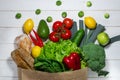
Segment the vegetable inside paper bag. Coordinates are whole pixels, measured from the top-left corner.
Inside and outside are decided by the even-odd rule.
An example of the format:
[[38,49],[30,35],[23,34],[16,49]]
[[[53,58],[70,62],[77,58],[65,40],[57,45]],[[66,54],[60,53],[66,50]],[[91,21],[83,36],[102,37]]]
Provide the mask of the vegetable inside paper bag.
[[51,73],[39,71],[31,70],[26,69],[18,68],[18,74],[19,80],[87,80],[87,70],[89,69],[86,68],[73,71],[61,72],[55,73]]

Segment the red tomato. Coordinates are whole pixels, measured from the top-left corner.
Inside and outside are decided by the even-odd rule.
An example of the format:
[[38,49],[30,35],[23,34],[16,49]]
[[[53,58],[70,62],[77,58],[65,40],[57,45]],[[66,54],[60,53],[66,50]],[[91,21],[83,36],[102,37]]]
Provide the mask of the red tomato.
[[62,26],[63,26],[63,23],[61,21],[57,21],[53,23],[52,30],[56,32],[59,32],[60,31]]
[[54,42],[58,42],[60,38],[59,35],[60,37],[59,33],[55,32],[51,32],[49,35],[49,39]]
[[66,40],[71,38],[71,31],[67,29],[64,29],[61,33],[61,39],[62,37],[65,41]]
[[69,18],[65,18],[63,21],[63,23],[65,26],[65,28],[70,29],[71,28],[73,24],[73,20]]

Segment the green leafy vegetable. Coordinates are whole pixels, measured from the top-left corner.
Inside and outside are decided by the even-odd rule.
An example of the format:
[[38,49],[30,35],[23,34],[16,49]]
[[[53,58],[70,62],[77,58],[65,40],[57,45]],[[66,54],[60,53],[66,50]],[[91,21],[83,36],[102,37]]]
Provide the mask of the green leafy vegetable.
[[97,72],[99,76],[102,75],[106,76],[108,73],[109,72],[101,70],[105,67],[105,60],[106,56],[105,53],[104,48],[98,45],[93,43],[89,43],[89,44],[83,46],[82,48],[83,52],[84,60],[87,64],[89,68],[93,71]]
[[[47,41],[44,46],[41,50],[41,54],[36,58],[35,57],[35,61],[34,63],[35,69],[49,72],[60,72],[64,71],[63,62],[62,64],[64,56],[66,56],[70,55],[71,52],[75,52],[79,53],[80,56],[81,50],[78,46],[77,48],[77,46],[74,42],[73,44],[70,40],[63,40],[61,39],[60,41],[55,43],[51,41]],[[84,66],[83,63],[82,66]],[[65,70],[67,70],[66,68]]]
[[76,47],[78,46],[74,43],[73,43],[69,40],[60,40],[59,42],[55,43],[51,41],[47,41],[41,51],[41,55],[37,58],[41,58],[45,59],[43,58],[47,59],[45,58],[49,59],[58,60],[56,61],[62,62],[64,56],[68,56],[71,52],[76,52],[81,53],[81,51],[79,47]]
[[65,71],[65,68],[63,64],[55,60],[49,59],[36,58],[34,66],[36,70],[44,71],[48,72],[52,72],[50,73],[55,72],[61,72]]

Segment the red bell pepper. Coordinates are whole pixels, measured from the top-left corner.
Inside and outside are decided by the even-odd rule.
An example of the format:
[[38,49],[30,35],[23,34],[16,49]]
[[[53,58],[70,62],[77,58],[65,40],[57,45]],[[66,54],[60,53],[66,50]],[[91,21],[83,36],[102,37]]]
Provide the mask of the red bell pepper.
[[34,29],[33,31],[34,35],[35,35],[36,39],[33,37],[31,33],[30,32],[30,37],[33,43],[38,46],[43,47],[43,41],[42,40],[37,33],[37,31],[36,33]]
[[68,69],[77,70],[81,68],[80,55],[78,53],[74,52],[72,52],[69,56],[65,56],[63,59],[63,62]]

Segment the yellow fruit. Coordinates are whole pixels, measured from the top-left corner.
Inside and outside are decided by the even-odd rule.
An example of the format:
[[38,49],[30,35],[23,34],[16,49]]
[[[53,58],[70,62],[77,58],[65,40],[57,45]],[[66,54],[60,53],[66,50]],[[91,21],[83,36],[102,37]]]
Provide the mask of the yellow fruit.
[[24,24],[23,27],[24,32],[27,34],[29,34],[33,28],[34,27],[34,23],[32,19],[27,19]]
[[41,51],[41,48],[38,46],[34,46],[32,49],[32,56],[35,58],[39,56]]
[[95,29],[96,27],[96,20],[92,17],[88,16],[90,17],[85,17],[84,22],[87,28],[88,27],[90,29]]

